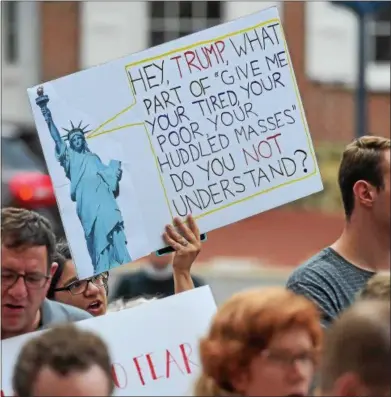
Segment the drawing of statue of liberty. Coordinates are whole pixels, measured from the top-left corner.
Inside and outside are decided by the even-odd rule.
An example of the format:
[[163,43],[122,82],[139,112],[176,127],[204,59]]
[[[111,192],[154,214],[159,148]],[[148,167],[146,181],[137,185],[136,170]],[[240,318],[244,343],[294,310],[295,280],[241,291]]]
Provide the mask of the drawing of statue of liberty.
[[55,155],[70,182],[70,196],[72,201],[76,202],[76,208],[77,214],[83,228],[88,249],[94,269],[94,274],[98,274],[111,268],[132,261],[127,249],[127,242],[124,230],[124,222],[116,200],[119,194],[119,185],[122,175],[121,161],[111,160],[108,166],[102,163],[98,155],[90,151],[85,136],[88,132],[81,122],[75,127],[71,120],[71,129],[64,129],[68,134],[61,136],[53,120],[51,112],[47,106],[50,97],[44,95],[43,88],[39,86],[37,93],[36,103],[40,107],[55,145]]

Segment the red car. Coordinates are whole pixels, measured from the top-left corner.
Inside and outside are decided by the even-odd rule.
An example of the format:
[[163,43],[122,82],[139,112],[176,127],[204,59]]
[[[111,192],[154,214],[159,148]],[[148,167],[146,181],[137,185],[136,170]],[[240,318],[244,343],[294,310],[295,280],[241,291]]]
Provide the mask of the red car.
[[34,152],[30,146],[32,141],[23,137],[18,127],[12,124],[2,124],[1,149],[1,181],[2,185],[1,194],[1,206],[6,207],[10,206],[21,207],[37,211],[46,217],[51,221],[57,235],[63,235],[63,229],[50,176],[48,175],[45,163],[43,157]]

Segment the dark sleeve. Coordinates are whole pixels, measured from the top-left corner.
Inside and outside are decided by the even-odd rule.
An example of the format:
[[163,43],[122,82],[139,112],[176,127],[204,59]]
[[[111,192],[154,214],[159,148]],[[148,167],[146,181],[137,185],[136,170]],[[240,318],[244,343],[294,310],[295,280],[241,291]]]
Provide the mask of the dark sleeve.
[[193,283],[195,288],[200,287],[205,285],[204,279],[203,281],[201,278],[192,276]]
[[110,302],[123,298],[121,299],[131,299],[134,297],[132,291],[132,280],[126,277],[121,277],[117,283],[115,285],[112,292]]
[[338,315],[338,311],[335,306],[334,301],[325,290],[318,285],[306,282],[297,282],[293,283],[288,283],[287,286],[288,289],[297,294],[304,296],[314,302],[318,307],[321,313],[321,320],[322,326],[327,328],[333,321]]

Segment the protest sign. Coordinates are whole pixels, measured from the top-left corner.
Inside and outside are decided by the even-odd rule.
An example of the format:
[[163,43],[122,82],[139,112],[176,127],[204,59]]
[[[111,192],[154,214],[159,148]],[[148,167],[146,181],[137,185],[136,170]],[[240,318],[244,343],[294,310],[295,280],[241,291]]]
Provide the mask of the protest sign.
[[[112,359],[113,378],[116,386],[115,395],[120,396],[182,396],[190,393],[194,382],[200,371],[200,363],[198,353],[198,346],[199,338],[206,334],[212,318],[216,311],[215,302],[209,286],[204,286],[196,289],[166,298],[146,303],[137,307],[107,314],[96,318],[75,323],[82,328],[96,332],[105,340],[109,347]],[[12,396],[12,375],[13,367],[20,349],[27,340],[44,331],[40,331],[2,341],[2,381],[1,388],[3,396]]]
[[[139,257],[164,246],[162,239],[165,224],[171,223],[174,216],[184,218],[191,213],[197,219],[201,232],[207,232],[322,190],[323,186],[277,8],[273,7],[262,11],[85,71],[44,84],[43,90],[36,87],[29,89],[30,100],[49,170],[53,180],[66,233],[80,277],[87,277]],[[55,131],[57,125],[67,129],[64,139]]]

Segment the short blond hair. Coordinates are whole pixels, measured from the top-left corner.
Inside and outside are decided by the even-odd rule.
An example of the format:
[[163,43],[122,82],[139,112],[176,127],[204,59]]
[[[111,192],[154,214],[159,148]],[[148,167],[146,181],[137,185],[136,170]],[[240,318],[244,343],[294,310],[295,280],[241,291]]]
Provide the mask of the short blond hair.
[[359,294],[358,299],[371,299],[390,300],[391,288],[390,282],[391,278],[391,275],[389,271],[381,271],[370,278],[366,285]]

